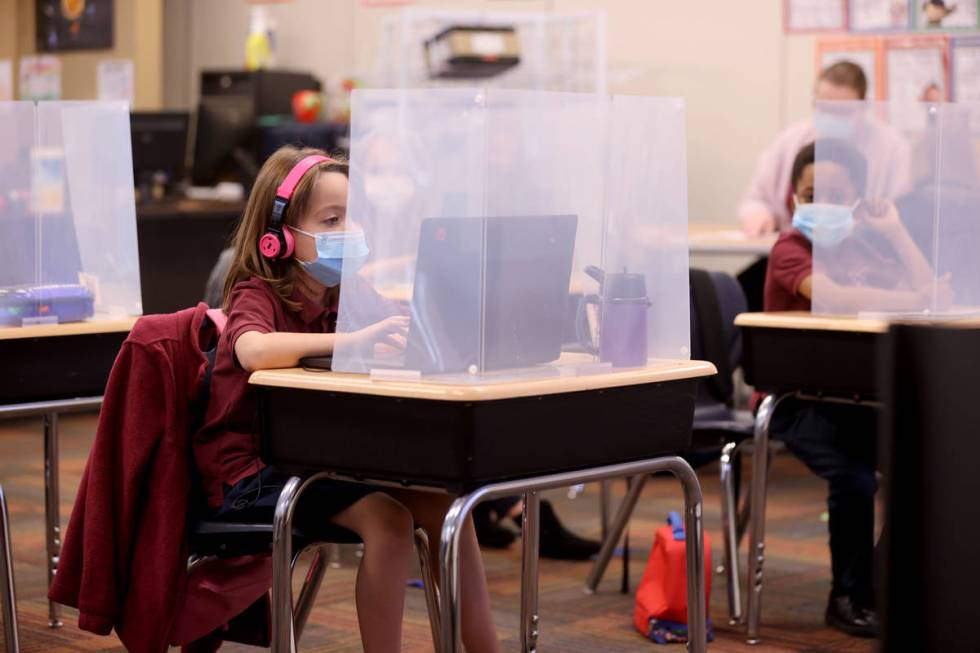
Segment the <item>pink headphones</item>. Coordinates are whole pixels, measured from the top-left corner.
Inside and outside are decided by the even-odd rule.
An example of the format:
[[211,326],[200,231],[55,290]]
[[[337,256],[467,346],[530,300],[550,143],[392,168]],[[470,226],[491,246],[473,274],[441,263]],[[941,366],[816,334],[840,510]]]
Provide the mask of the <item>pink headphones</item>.
[[283,221],[289,202],[298,184],[309,170],[320,163],[336,163],[334,159],[321,155],[311,155],[298,162],[290,171],[277,189],[272,212],[272,221],[260,239],[259,244],[259,250],[264,257],[274,260],[281,260],[289,257],[293,254],[295,242],[294,237],[289,229],[284,228]]

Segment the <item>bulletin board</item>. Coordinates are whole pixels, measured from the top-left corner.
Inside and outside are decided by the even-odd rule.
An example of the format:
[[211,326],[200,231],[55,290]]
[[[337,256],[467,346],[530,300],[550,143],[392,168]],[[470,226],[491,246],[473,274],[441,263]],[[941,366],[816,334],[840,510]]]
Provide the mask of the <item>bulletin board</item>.
[[786,32],[795,33],[831,32],[847,30],[847,0],[784,0],[784,28]]
[[883,42],[881,38],[868,36],[866,37],[840,37],[822,38],[817,41],[816,50],[816,66],[818,75],[829,66],[840,61],[850,61],[860,66],[864,72],[868,83],[867,99],[884,100],[884,86],[883,81],[884,65]]

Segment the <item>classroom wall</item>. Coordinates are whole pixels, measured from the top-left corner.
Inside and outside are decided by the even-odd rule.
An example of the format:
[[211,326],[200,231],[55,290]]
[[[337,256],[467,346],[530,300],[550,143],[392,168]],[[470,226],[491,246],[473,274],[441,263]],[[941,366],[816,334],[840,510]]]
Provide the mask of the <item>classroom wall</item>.
[[[162,29],[164,0],[117,0],[114,4],[114,49],[108,50],[71,52],[57,55],[62,63],[62,99],[69,100],[95,99],[97,94],[96,72],[98,63],[106,59],[125,58],[134,60],[134,100],[136,109],[152,110],[161,108],[163,97],[163,36]],[[35,0],[0,0],[0,43],[16,44],[15,51],[4,55],[3,45],[0,45],[0,57],[11,58],[35,54]],[[9,29],[4,8],[8,5],[12,7],[9,14],[13,19],[16,38],[4,39],[4,30]],[[15,96],[18,74],[15,60]]]
[[[428,0],[417,4],[436,7],[506,11],[571,11],[603,9],[607,12],[611,92],[683,96],[687,101],[690,214],[692,220],[734,223],[734,207],[752,171],[757,154],[784,125],[806,116],[811,108],[814,71],[814,37],[784,35],[782,27],[783,0],[672,2],[641,0]],[[400,7],[367,7],[362,0],[295,0],[266,8],[278,21],[278,67],[308,69],[324,80],[372,69],[379,41],[381,18]],[[178,71],[168,73],[166,105],[180,109],[195,105],[200,69],[243,66],[244,40],[248,27],[248,5],[242,0],[166,0],[169,31],[165,46],[167,62],[186,56]]]

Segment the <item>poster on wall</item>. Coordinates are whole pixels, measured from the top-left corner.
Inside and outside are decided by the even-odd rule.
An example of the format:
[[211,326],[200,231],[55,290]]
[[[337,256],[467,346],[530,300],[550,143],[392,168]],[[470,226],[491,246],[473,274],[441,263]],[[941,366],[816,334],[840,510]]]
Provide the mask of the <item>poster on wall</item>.
[[947,41],[945,37],[934,36],[898,37],[885,39],[885,91],[888,99],[902,101],[938,102],[947,99]]
[[0,59],[0,101],[9,101],[13,100],[13,69],[12,60],[8,59]]
[[784,28],[786,32],[814,32],[845,31],[847,27],[847,21],[846,0],[784,0]]
[[850,31],[889,31],[910,29],[912,23],[913,3],[918,0],[850,0],[849,5],[848,23]]
[[922,29],[976,29],[978,25],[978,7],[980,3],[976,0],[915,0],[917,15],[915,24]]
[[41,101],[46,100],[59,100],[61,96],[61,61],[55,57],[50,55],[21,57],[19,67],[19,95],[21,100]]
[[965,102],[980,103],[980,36],[965,36],[952,39],[950,43],[950,100],[958,102]]
[[816,55],[817,73],[836,63],[843,61],[849,61],[858,65],[864,72],[867,82],[867,99],[883,99],[882,91],[883,87],[881,79],[883,68],[883,44],[880,38],[872,37],[839,37],[819,39],[816,46]]
[[948,84],[947,38],[943,36],[888,37],[885,42],[885,90],[891,112],[890,121],[901,130],[918,132],[925,128],[928,113],[920,103],[944,102],[947,98]]
[[132,60],[124,59],[117,60],[107,60],[99,62],[97,69],[97,99],[101,101],[123,101],[132,106],[134,102],[134,65]]
[[113,48],[113,0],[35,0],[36,30],[36,47],[39,52],[58,52],[76,50],[86,50],[109,49]]

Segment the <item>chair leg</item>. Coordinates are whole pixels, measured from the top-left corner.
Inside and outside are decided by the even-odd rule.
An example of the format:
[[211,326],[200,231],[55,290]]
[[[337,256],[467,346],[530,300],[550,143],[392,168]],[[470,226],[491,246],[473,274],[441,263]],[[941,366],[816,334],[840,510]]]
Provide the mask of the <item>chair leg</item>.
[[440,602],[438,584],[436,580],[431,558],[428,535],[423,528],[419,527],[415,529],[415,546],[419,561],[422,577],[427,609],[432,635],[434,650],[438,653],[442,650],[440,643],[441,635]]
[[295,636],[297,642],[299,641],[321,586],[326,570],[329,544],[316,545],[314,555],[307,572],[305,580],[295,604],[293,615]]
[[730,442],[723,447],[720,462],[721,508],[725,549],[725,565],[727,573],[727,588],[730,623],[735,624],[740,622],[742,618],[742,611],[739,578],[739,543],[737,535],[737,513],[735,503],[735,492],[732,463],[736,447],[736,443]]
[[5,496],[2,486],[0,486],[0,528],[2,532],[0,536],[0,580],[0,592],[3,598],[3,623],[6,649],[7,653],[19,653],[19,641],[15,594],[14,573],[12,562],[12,553],[10,541],[9,515]]

